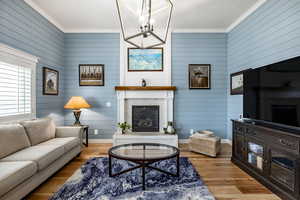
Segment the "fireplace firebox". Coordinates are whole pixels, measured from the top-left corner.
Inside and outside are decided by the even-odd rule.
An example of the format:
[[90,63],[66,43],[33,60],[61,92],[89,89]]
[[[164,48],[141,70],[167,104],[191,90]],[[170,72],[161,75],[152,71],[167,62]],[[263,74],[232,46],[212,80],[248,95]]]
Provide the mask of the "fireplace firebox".
[[132,131],[135,132],[159,132],[160,127],[159,126],[159,105],[143,106],[138,105],[140,106],[132,106]]

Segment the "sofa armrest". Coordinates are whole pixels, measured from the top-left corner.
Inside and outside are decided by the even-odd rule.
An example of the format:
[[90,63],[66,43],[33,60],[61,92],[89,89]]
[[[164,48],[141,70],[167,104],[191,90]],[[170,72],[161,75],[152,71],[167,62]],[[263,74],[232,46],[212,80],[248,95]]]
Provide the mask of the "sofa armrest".
[[56,131],[55,135],[57,135],[54,137],[58,138],[73,137],[77,137],[81,140],[80,141],[82,145],[83,137],[83,128],[81,127],[68,126],[64,126],[62,127],[56,127]]

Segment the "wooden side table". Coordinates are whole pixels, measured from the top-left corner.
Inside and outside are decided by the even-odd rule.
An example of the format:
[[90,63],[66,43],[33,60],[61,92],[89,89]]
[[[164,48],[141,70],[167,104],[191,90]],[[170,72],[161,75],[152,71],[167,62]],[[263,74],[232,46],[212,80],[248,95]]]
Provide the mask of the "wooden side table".
[[208,137],[204,136],[199,136],[196,134],[195,134],[189,138],[189,147],[190,151],[191,151],[207,155],[215,158],[220,151],[221,147],[221,140],[219,137],[213,136]]
[[[84,133],[82,134],[85,134],[85,142],[82,143],[87,147],[88,147],[88,138],[89,126],[87,125],[80,125],[80,127],[82,127]],[[75,125],[71,125],[71,126],[75,126],[76,127]]]
[[85,134],[85,144],[83,141],[83,143],[87,148],[88,146],[88,138],[89,126],[87,125],[82,125],[83,130]]

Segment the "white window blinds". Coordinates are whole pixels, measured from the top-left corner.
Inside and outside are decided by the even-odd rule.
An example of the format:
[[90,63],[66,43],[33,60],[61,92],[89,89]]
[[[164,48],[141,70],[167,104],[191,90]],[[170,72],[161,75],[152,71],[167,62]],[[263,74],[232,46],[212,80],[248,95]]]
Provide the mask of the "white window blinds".
[[30,68],[19,66],[8,64],[9,63],[0,62],[0,117],[6,116],[30,114],[32,111],[31,99],[32,77],[32,71]]
[[0,123],[5,122],[35,118],[36,116],[36,65],[38,61],[38,58],[23,51],[18,50],[4,44],[0,43]]

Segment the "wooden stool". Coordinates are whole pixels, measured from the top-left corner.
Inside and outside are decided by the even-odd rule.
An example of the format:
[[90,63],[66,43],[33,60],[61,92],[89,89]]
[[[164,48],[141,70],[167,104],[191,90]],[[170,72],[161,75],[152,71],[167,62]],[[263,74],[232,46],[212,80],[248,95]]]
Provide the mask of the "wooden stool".
[[195,134],[189,138],[189,150],[195,152],[207,155],[215,158],[220,151],[221,147],[221,140],[219,137],[213,136],[208,137],[202,136],[198,136],[198,134]]

